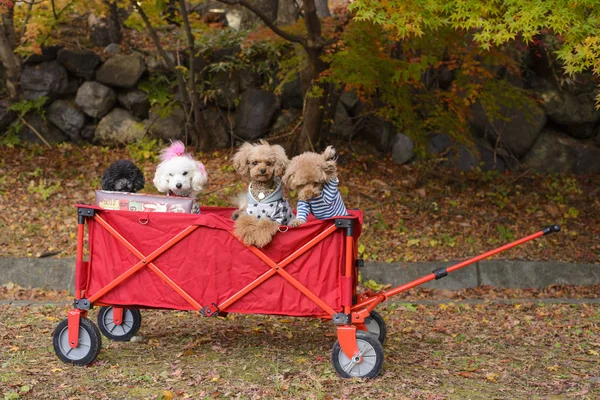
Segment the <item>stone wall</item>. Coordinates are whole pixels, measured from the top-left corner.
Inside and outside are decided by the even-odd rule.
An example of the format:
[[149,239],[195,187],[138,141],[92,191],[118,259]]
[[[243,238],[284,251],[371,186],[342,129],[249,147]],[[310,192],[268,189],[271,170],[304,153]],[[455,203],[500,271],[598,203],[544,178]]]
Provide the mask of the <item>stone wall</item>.
[[[111,44],[102,58],[93,52],[71,50],[57,47],[45,49],[44,53],[29,60],[24,66],[21,82],[25,97],[30,100],[48,96],[45,120],[38,115],[27,115],[25,120],[50,142],[72,141],[76,142],[87,141],[104,145],[124,145],[147,135],[165,140],[185,138],[186,117],[183,109],[176,104],[168,110],[150,104],[149,95],[138,87],[150,76],[167,73],[164,64],[156,55],[120,54],[118,46]],[[445,164],[467,170],[477,166],[497,170],[529,168],[539,172],[590,174],[600,173],[600,111],[595,108],[596,84],[592,78],[583,75],[567,85],[558,85],[546,77],[534,76],[518,83],[540,100],[527,105],[502,107],[499,112],[503,118],[490,118],[479,102],[473,105],[470,126],[474,134],[475,150],[453,143],[447,134],[440,132],[430,134],[428,148],[429,154],[446,154]],[[203,125],[213,147],[227,147],[244,140],[255,140],[266,136],[284,133],[296,124],[301,114],[303,100],[299,80],[286,84],[280,96],[263,89],[265,77],[247,69],[231,72],[224,71],[203,76],[210,81],[206,88],[214,93],[202,111]],[[359,137],[371,143],[375,152],[391,153],[394,161],[400,164],[415,161],[414,142],[391,124],[375,116],[363,116],[365,108],[353,93],[343,92],[338,103],[332,128],[332,134],[341,139]],[[205,66],[236,55],[240,48],[213,49],[208,58],[198,58],[196,68],[206,70]],[[5,131],[17,116],[6,110],[8,103],[0,101],[0,132]],[[28,126],[19,132],[23,141],[41,142]]]

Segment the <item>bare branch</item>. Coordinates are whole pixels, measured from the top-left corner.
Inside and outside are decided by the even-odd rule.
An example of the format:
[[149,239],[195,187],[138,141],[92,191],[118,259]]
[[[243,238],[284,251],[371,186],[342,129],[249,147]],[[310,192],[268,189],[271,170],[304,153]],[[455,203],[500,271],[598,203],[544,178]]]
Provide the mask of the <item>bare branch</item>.
[[31,125],[22,117],[19,115],[16,116],[21,120],[22,124],[23,123],[32,130],[45,145],[49,148],[51,148],[52,147],[44,137]]
[[[51,6],[53,14],[55,20],[58,20],[58,16],[56,11],[56,7],[54,1],[55,0],[51,0]],[[33,5],[33,3],[29,4],[32,5]]]
[[14,21],[14,2],[13,5],[8,8],[7,12],[3,13],[0,17],[0,30],[6,35],[6,39],[10,46],[11,50],[14,50],[17,46],[17,41],[15,28]]
[[9,93],[9,98],[14,101],[18,101],[20,99],[22,91],[20,87],[21,65],[20,59],[14,54],[12,46],[7,36],[3,26],[0,26],[0,61],[5,68],[6,74],[6,82]]
[[[55,17],[56,18],[52,21],[51,28],[46,34],[42,40],[40,45],[44,45],[46,42],[50,37],[50,35],[54,29],[58,26],[58,20],[63,12],[69,8],[76,0],[71,0],[70,2],[57,13],[56,13],[53,8],[53,12]],[[54,2],[52,2],[52,3],[54,7]]]
[[168,56],[162,45],[160,40],[157,34],[148,17],[141,6],[134,0],[131,0],[131,3],[134,9],[136,9],[144,22],[149,33],[161,57],[164,61],[169,69],[171,71],[175,74],[182,97],[184,95],[185,102],[188,102],[188,97],[184,79],[180,71],[178,71],[175,65]]
[[291,42],[298,43],[304,46],[306,45],[306,39],[302,37],[294,35],[278,27],[272,22],[269,19],[266,15],[253,5],[246,0],[217,0],[225,4],[232,5],[240,5],[250,10],[256,15],[275,33],[279,36]]
[[[22,27],[19,37],[19,42],[23,36],[24,36],[28,22],[31,16],[31,13],[34,3],[28,3],[28,6],[26,16],[24,21]],[[53,11],[54,9],[54,3],[52,3],[53,5]]]
[[321,30],[321,25],[320,20],[317,13],[317,9],[315,4],[315,0],[304,0],[304,16],[305,24],[307,29],[308,37],[308,42],[311,47],[318,45],[322,46],[322,43],[318,43],[322,41]]
[[180,6],[180,11],[183,22],[184,28],[188,42],[189,56],[189,85],[191,91],[195,91],[195,72],[194,68],[195,60],[195,40],[191,31],[188,15],[186,8],[185,0],[179,0]]
[[315,0],[315,3],[317,14],[319,18],[324,19],[328,17],[332,17],[329,9],[327,0]]
[[175,65],[168,56],[162,45],[162,44],[157,34],[148,17],[143,9],[135,0],[130,0],[134,10],[135,8],[144,22],[152,40],[157,48],[158,52],[165,62],[167,66],[170,70],[175,71],[176,67]]

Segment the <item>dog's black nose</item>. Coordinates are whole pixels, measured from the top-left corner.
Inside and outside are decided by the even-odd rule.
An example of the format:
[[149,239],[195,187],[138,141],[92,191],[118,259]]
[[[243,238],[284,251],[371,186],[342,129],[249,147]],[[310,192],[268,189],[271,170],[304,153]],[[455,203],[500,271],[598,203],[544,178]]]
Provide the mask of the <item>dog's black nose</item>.
[[265,174],[266,173],[266,169],[261,169],[260,172],[261,174]]
[[181,189],[182,185],[181,183],[177,183],[176,186],[178,189]]

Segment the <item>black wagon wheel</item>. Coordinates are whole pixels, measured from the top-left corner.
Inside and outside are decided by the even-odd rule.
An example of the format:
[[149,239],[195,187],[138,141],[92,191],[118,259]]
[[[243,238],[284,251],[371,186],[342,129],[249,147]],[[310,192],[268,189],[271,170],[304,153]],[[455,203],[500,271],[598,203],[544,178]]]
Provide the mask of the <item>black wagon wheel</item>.
[[53,334],[53,344],[54,350],[58,357],[64,362],[83,366],[92,363],[98,355],[101,347],[101,335],[96,325],[87,318],[81,316],[79,328],[79,338],[77,347],[73,348],[69,346],[68,323],[68,318],[61,321],[57,326]]
[[136,334],[141,326],[141,312],[137,309],[123,308],[123,313],[121,325],[114,324],[114,310],[112,306],[104,306],[100,308],[97,318],[98,325],[102,334],[112,341],[127,341]]
[[381,344],[383,344],[386,338],[387,332],[386,324],[384,318],[379,313],[375,311],[371,311],[370,316],[365,319],[364,323],[366,327],[368,332],[373,335],[378,339]]
[[383,348],[380,342],[373,334],[362,331],[356,331],[356,338],[359,354],[351,359],[347,357],[341,348],[339,341],[336,341],[332,350],[332,363],[337,373],[343,378],[351,378],[355,377],[362,378],[375,378],[380,372],[383,365],[384,355]]

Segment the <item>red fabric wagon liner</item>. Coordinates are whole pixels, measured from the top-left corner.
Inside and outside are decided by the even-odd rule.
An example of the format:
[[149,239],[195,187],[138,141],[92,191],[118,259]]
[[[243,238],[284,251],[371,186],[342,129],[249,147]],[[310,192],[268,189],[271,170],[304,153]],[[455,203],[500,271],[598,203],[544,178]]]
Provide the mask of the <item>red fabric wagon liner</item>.
[[[233,236],[232,208],[202,207],[201,214],[171,214],[105,210],[91,206],[84,207],[94,209],[96,217],[87,219],[89,239],[89,261],[77,264],[78,288],[85,290],[85,297],[92,298],[117,278],[184,231],[186,235],[152,261],[96,299],[97,303],[116,305],[188,310],[197,309],[193,302],[203,307],[222,304],[257,279],[273,269],[250,249]],[[335,229],[306,252],[284,267],[284,271],[308,289],[337,313],[342,310],[349,278],[344,277],[347,241],[345,229]],[[276,273],[222,311],[242,313],[300,316],[316,316],[324,314],[324,310],[280,274]],[[259,250],[277,265],[334,224],[334,219],[320,221],[313,218],[299,227],[278,233],[270,244]],[[355,220],[353,246],[355,250],[362,221],[362,211],[349,210]],[[191,302],[165,282],[165,276],[192,298]],[[100,218],[125,241],[118,239],[96,218]],[[162,279],[152,267],[163,273]],[[128,248],[124,241],[129,243],[134,249]],[[356,283],[352,276],[354,288]]]

